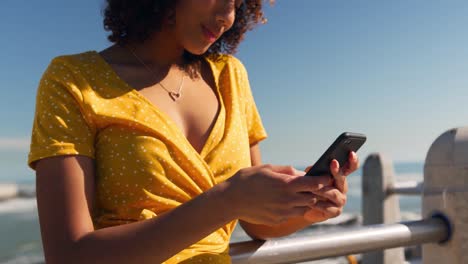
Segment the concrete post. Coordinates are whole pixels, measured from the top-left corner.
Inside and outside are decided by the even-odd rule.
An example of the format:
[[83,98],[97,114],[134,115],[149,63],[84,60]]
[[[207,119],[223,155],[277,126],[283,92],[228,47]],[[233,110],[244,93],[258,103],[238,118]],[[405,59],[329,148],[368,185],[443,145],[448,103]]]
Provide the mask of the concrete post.
[[[387,195],[387,191],[389,187],[394,185],[394,174],[392,161],[380,154],[376,153],[368,156],[363,166],[362,185],[362,212],[364,225],[381,224],[390,224],[400,221],[400,214],[399,201],[397,195]],[[404,248],[396,248],[382,251],[367,253],[363,255],[362,264],[397,264],[404,263]]]
[[438,212],[442,213],[448,218],[452,225],[452,234],[451,238],[448,242],[441,244],[427,244],[423,246],[423,259],[424,263],[439,263],[462,264],[468,263],[468,127],[449,130],[436,139],[430,148],[426,158],[424,169],[424,186],[422,212],[424,218]]

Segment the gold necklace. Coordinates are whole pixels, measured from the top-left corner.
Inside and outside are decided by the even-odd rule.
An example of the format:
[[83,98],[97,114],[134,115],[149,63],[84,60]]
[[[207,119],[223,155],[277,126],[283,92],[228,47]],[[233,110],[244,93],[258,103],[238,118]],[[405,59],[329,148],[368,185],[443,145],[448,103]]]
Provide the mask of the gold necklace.
[[[182,93],[182,89],[185,77],[185,75],[182,75],[182,76],[177,92],[172,91],[168,89],[160,82],[157,83],[167,92],[169,96],[174,102],[181,98]],[[140,59],[132,49],[133,48],[128,48],[128,49],[132,54],[155,78],[156,80],[156,75],[154,71],[146,64],[144,63],[142,59]]]

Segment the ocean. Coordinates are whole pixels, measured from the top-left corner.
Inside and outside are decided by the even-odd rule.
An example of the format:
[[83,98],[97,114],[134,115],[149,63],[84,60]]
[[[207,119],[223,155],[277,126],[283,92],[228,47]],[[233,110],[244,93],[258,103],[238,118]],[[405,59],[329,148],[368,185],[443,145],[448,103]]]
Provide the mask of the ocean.
[[[36,203],[35,199],[31,198],[17,198],[5,201],[0,201],[0,264],[25,264],[42,263],[43,259],[42,247],[38,222]],[[34,172],[26,166],[27,153],[22,151],[0,151],[0,184],[7,183],[14,183],[18,184],[24,188],[34,188]],[[348,201],[344,209],[343,215],[360,215],[361,207],[361,171],[359,170],[348,177],[349,185]],[[423,162],[400,162],[394,163],[394,167],[397,181],[423,181]],[[408,219],[416,218],[420,215],[421,209],[421,201],[419,196],[400,196],[400,206],[403,218]],[[233,234],[232,242],[240,241],[248,239],[242,231],[237,228],[235,234]]]

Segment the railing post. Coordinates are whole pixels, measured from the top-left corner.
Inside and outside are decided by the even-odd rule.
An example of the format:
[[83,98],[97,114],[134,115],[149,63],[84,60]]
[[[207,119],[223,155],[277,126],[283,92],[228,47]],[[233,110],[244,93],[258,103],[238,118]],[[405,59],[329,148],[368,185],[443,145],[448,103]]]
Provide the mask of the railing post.
[[424,263],[440,263],[463,264],[468,263],[468,150],[468,127],[463,128],[453,129],[444,133],[436,139],[430,148],[427,154],[424,169],[423,214],[423,217],[432,215],[437,212],[443,213],[450,221],[452,225],[452,237],[448,242],[441,244],[427,244],[423,246],[423,259]]
[[[388,187],[394,185],[394,175],[392,161],[380,154],[376,153],[368,156],[363,166],[362,185],[362,212],[364,225],[381,224],[388,224],[400,221],[400,210],[398,197],[395,195],[388,196],[387,191]],[[373,252],[367,253],[363,255],[362,264],[397,264],[404,263],[404,248],[396,248],[383,251]]]

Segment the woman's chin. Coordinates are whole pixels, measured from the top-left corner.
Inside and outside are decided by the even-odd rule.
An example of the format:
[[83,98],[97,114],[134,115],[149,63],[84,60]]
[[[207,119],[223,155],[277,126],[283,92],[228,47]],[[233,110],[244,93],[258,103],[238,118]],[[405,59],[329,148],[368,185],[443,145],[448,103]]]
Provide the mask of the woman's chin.
[[204,46],[194,47],[187,48],[186,46],[186,51],[187,51],[192,54],[197,55],[202,55],[206,53],[211,46],[212,45],[208,45]]

